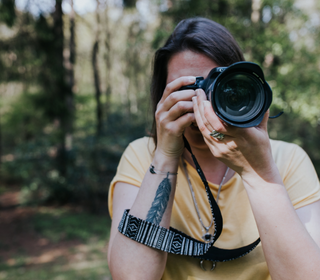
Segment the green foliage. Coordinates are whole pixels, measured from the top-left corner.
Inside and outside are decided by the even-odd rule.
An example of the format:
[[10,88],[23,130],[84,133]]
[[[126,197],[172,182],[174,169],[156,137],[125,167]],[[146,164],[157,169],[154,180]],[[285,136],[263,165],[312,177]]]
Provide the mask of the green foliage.
[[24,82],[26,87],[35,80],[35,78],[39,72],[39,58],[36,52],[36,47],[34,27],[34,20],[29,13],[21,13],[16,20],[15,25],[9,35],[0,38],[0,70],[2,74],[0,78],[1,82],[19,81]]
[[[24,10],[12,21],[13,27],[9,36],[0,38],[0,57],[1,85],[8,86],[13,82],[23,85],[22,94],[13,102],[0,102],[1,126],[1,132],[4,160],[2,164],[2,175],[8,179],[22,181],[23,189],[22,202],[27,203],[62,202],[82,202],[95,211],[100,211],[106,204],[108,185],[114,174],[121,154],[129,142],[148,133],[145,129],[151,127],[149,114],[148,91],[152,53],[164,43],[178,21],[186,17],[199,16],[210,18],[226,26],[239,42],[246,59],[257,63],[263,68],[266,78],[273,90],[273,103],[271,107],[271,116],[283,110],[285,114],[280,118],[270,121],[269,130],[271,137],[299,144],[307,151],[320,174],[320,98],[319,93],[320,83],[319,68],[320,46],[320,29],[313,25],[309,17],[293,5],[294,0],[264,0],[259,7],[252,7],[252,0],[190,0],[186,1],[172,0],[169,10],[161,14],[152,28],[142,24],[134,9],[135,1],[127,1],[119,19],[110,19],[105,11],[100,13],[102,27],[99,60],[104,121],[101,134],[96,136],[96,104],[93,95],[92,69],[90,64],[96,24],[93,15],[76,18],[77,56],[75,72],[77,90],[71,91],[68,82],[68,64],[61,51],[64,46],[66,58],[68,47],[68,18],[64,19],[65,28],[63,36],[59,35],[61,24],[51,15],[34,17]],[[14,2],[7,0],[2,0],[1,5]]]
[[50,25],[47,18],[42,15],[41,14],[35,23],[34,29],[36,33],[36,45],[37,55],[40,59],[40,63],[39,67],[41,70],[38,74],[37,81],[42,88],[41,95],[38,96],[38,105],[42,107],[45,113],[51,120],[58,119],[63,122],[69,117],[69,112],[66,101],[66,96],[71,94],[70,89],[69,89],[65,80],[65,69],[63,66],[63,38],[59,30],[60,26],[54,25]]
[[80,202],[91,210],[97,212],[106,212],[107,200],[108,186],[115,173],[118,162],[123,151],[129,142],[139,137],[146,135],[146,128],[148,124],[142,116],[136,115],[125,116],[120,110],[116,110],[109,117],[104,126],[104,134],[99,137],[97,137],[92,129],[93,124],[89,123],[77,131],[78,136],[73,139],[72,149],[67,151],[66,174],[62,175],[56,167],[57,153],[54,141],[47,136],[43,136],[17,145],[12,154],[13,160],[4,162],[2,168],[4,177],[8,180],[19,180],[23,185],[21,202],[25,204],[41,204],[49,202],[57,202],[61,203],[72,202]]
[[106,240],[109,238],[110,224],[110,219],[108,219],[104,216],[97,216],[84,213],[74,213],[59,209],[46,209],[34,215],[32,223],[35,230],[42,236],[54,242],[58,242],[64,240],[68,240],[77,239],[87,243],[90,239],[95,238],[98,240]]
[[16,16],[15,9],[15,0],[1,0],[0,3],[0,22],[4,22],[6,24],[10,27],[12,27],[14,24]]
[[21,97],[11,104],[10,113],[4,115],[2,122],[2,129],[6,132],[3,141],[3,145],[7,147],[8,150],[18,145],[22,144],[26,141],[33,139],[37,136],[43,134],[43,131],[48,124],[48,120],[45,116],[43,109],[38,102],[39,98],[39,94],[27,93],[22,93]]
[[164,45],[165,42],[170,35],[172,31],[172,22],[170,19],[166,18],[161,18],[161,22],[160,24],[161,28],[155,30],[153,37],[152,46],[153,50],[156,50]]
[[138,1],[134,0],[123,0],[123,6],[126,8],[135,8],[136,2]]

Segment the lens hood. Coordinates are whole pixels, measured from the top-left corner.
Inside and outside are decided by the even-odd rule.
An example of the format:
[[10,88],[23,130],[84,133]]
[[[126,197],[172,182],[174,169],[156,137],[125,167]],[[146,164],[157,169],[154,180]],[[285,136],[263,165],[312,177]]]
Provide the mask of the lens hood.
[[244,61],[235,63],[227,67],[216,67],[211,70],[206,79],[202,77],[196,77],[196,81],[194,85],[183,86],[180,90],[200,88],[204,90],[211,103],[214,110],[218,117],[228,124],[238,127],[251,127],[259,125],[272,102],[272,90],[265,80],[263,72],[259,65],[251,62]]
[[212,70],[206,79],[202,82],[205,86],[205,90],[215,112],[220,119],[231,125],[238,127],[252,127],[260,124],[266,112],[270,106],[272,101],[272,90],[265,80],[263,72],[259,65],[251,62],[238,62],[228,67],[219,67]]

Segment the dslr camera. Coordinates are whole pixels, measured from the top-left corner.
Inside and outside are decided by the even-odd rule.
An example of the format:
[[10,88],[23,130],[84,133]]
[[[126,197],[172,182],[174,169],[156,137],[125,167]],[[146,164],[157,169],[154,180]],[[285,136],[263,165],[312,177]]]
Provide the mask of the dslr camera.
[[203,89],[215,112],[220,119],[231,125],[244,128],[256,126],[260,124],[266,112],[270,106],[272,101],[272,90],[264,78],[263,70],[257,64],[250,62],[237,62],[228,67],[218,67],[211,70],[206,79],[202,77],[196,77],[196,82],[191,85],[184,86],[179,90],[191,89],[195,90],[199,88]]

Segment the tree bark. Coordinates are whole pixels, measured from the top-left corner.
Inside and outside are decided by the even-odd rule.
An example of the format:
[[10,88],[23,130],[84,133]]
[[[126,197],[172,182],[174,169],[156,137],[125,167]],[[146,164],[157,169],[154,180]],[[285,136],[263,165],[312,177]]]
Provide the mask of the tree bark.
[[99,46],[101,27],[100,17],[99,12],[99,1],[97,0],[96,17],[96,32],[95,41],[93,45],[92,54],[92,63],[94,82],[95,91],[96,107],[96,132],[97,136],[101,135],[102,131],[102,113],[103,115],[102,109],[101,94],[101,90],[100,75],[98,62]]
[[1,111],[0,114],[0,180],[2,177],[2,154],[3,154],[2,149],[2,133],[1,118]]
[[108,14],[106,11],[106,15],[105,34],[106,34],[105,43],[106,51],[104,56],[106,65],[106,94],[105,113],[105,114],[107,118],[110,112],[110,106],[112,90],[111,83],[111,37],[110,24],[108,16]]
[[53,14],[53,31],[55,40],[54,43],[54,63],[53,74],[55,77],[55,92],[53,98],[58,98],[58,103],[56,102],[54,103],[60,107],[57,111],[57,118],[59,122],[58,144],[57,163],[57,168],[62,176],[66,176],[67,166],[66,141],[67,121],[68,117],[68,112],[66,104],[67,99],[69,94],[68,92],[68,88],[65,81],[65,73],[63,52],[64,44],[63,23],[62,0],[56,0],[55,6],[55,10]]
[[69,16],[70,31],[69,46],[69,55],[67,65],[67,81],[69,90],[69,94],[66,101],[67,103],[67,108],[69,113],[69,117],[67,122],[66,135],[66,149],[71,151],[72,147],[72,142],[74,115],[74,103],[75,85],[76,87],[75,81],[75,77],[74,70],[76,59],[76,54],[75,31],[75,15],[73,3],[73,0],[71,0],[71,10]]

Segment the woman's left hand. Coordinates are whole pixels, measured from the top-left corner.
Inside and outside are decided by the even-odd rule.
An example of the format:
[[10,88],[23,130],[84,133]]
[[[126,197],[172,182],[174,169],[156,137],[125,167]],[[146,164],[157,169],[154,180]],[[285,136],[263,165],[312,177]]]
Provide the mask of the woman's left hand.
[[[229,125],[222,121],[215,113],[210,102],[206,99],[206,95],[201,88],[196,91],[197,96],[193,97],[194,111],[197,124],[203,136],[206,143],[214,156],[223,162],[238,173],[245,181],[257,176],[264,180],[271,182],[274,180],[274,172],[278,173],[272,157],[271,149],[267,129],[267,123],[269,115],[269,111],[267,111],[261,123],[257,127],[244,128],[240,128]],[[214,130],[225,135],[224,139],[219,140],[209,135]]]

